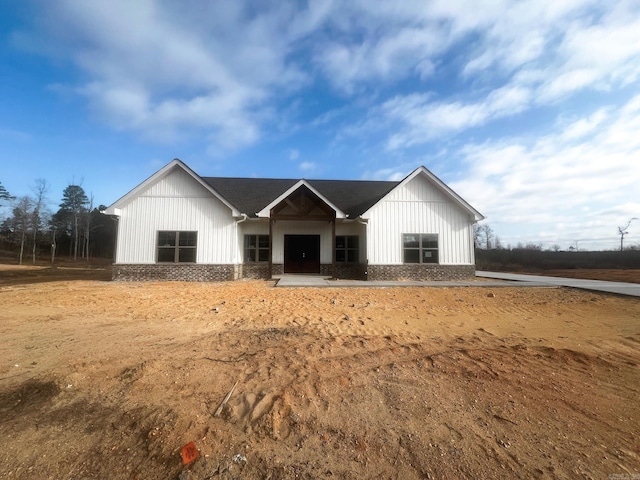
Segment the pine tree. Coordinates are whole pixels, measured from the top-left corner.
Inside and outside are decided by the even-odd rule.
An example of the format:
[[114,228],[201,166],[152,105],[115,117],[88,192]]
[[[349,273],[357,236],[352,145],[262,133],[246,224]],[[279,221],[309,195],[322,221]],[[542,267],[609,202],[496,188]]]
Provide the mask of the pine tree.
[[6,189],[0,182],[0,205],[1,207],[2,203],[1,201],[5,200],[12,200],[14,197],[11,196]]
[[79,238],[79,225],[81,217],[87,213],[87,206],[89,200],[84,190],[78,185],[69,185],[63,192],[63,197],[59,212],[60,216],[66,217],[70,222],[72,231],[73,247],[73,257],[75,261],[77,258]]

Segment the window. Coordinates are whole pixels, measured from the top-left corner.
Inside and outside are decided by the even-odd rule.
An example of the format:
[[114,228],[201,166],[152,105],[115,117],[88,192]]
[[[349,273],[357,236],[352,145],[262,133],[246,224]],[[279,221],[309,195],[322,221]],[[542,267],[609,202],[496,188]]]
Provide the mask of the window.
[[193,231],[158,231],[158,244],[157,261],[160,263],[181,263],[190,262],[194,263],[196,259],[197,232]]
[[267,262],[269,259],[269,235],[244,235],[244,262]]
[[404,263],[438,263],[438,234],[403,234],[403,241]]
[[343,263],[357,263],[359,260],[359,236],[336,236],[336,262]]

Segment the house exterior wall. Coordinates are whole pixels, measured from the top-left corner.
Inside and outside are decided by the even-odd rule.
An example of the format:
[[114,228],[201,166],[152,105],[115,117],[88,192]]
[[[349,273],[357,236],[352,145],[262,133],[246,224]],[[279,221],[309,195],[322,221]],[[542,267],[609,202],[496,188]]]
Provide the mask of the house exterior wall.
[[121,208],[118,230],[116,264],[155,264],[157,253],[157,232],[161,230],[176,231],[197,231],[196,264],[237,264],[236,223],[229,208],[180,168],[175,168]]
[[417,175],[403,186],[399,187],[369,211],[367,251],[369,265],[403,265],[403,233],[438,233],[439,265],[471,265],[475,264],[473,245],[473,220],[468,213],[452,202],[423,175]]
[[[114,278],[121,280],[175,280],[216,281],[243,278],[265,278],[282,273],[284,261],[284,235],[320,235],[320,272],[324,275],[334,275],[338,278],[352,278],[376,280],[413,279],[436,280],[470,279],[475,273],[473,241],[473,215],[446,193],[424,171],[411,176],[367,212],[364,221],[356,219],[338,219],[335,226],[335,235],[359,235],[359,263],[332,265],[333,256],[332,225],[331,221],[279,220],[272,225],[272,270],[267,262],[244,262],[244,235],[251,234],[269,235],[269,220],[233,217],[234,209],[212,193],[180,165],[163,170],[112,206],[119,216]],[[158,231],[197,231],[196,263],[157,263],[157,245]],[[403,233],[421,233],[438,234],[438,264],[403,264]]]

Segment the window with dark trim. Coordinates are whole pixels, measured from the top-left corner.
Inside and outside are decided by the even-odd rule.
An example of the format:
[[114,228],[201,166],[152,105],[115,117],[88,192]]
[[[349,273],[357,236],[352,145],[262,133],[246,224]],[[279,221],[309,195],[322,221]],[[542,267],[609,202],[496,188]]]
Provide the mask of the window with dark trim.
[[359,260],[359,236],[336,236],[336,262],[341,263],[357,263]]
[[439,263],[438,256],[438,234],[403,234],[403,263]]
[[244,262],[268,262],[269,258],[269,235],[244,235]]
[[196,263],[197,231],[158,231],[157,263]]

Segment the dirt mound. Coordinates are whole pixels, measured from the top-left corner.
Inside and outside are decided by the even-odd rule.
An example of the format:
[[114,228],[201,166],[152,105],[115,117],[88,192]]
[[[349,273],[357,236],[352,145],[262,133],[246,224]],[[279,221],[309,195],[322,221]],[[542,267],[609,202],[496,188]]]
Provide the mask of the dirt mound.
[[[0,335],[0,478],[113,478],[117,479],[304,478],[606,478],[610,475],[640,473],[639,428],[640,301],[632,299],[553,288],[484,290],[480,288],[274,289],[271,283],[254,281],[216,284],[76,282],[1,285]],[[193,440],[201,457],[184,467],[180,448]],[[237,386],[219,416],[215,415],[225,395],[237,381]]]

